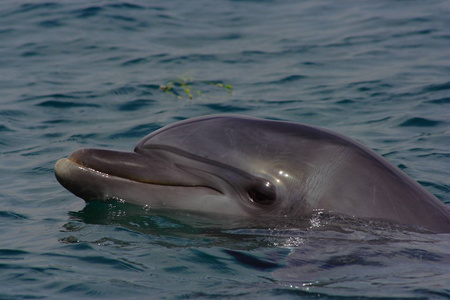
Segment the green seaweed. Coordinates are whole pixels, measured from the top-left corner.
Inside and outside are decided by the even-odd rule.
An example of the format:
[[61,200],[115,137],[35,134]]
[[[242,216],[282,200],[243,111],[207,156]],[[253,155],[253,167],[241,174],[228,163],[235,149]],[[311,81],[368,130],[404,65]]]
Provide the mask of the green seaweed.
[[194,99],[195,97],[199,98],[205,94],[213,92],[206,87],[201,89],[197,86],[203,86],[207,85],[217,87],[221,89],[225,89],[228,93],[232,93],[233,89],[231,85],[222,82],[202,81],[197,81],[190,77],[183,77],[185,78],[180,78],[170,81],[165,84],[159,85],[159,89],[160,91],[173,96],[181,100],[182,98]]

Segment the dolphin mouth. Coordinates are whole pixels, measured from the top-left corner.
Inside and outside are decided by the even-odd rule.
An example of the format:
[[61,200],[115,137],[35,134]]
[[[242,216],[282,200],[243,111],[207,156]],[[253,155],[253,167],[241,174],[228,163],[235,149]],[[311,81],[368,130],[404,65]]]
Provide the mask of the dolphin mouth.
[[117,198],[113,193],[105,193],[105,187],[120,184],[125,181],[129,183],[131,182],[135,185],[147,186],[146,188],[153,186],[172,188],[195,189],[202,190],[204,194],[219,195],[225,194],[220,189],[211,185],[208,180],[185,169],[157,154],[142,154],[134,152],[123,152],[89,148],[76,150],[67,158],[63,158],[57,161],[55,165],[55,175],[58,181],[67,189],[87,202],[97,200],[107,200],[107,198]]

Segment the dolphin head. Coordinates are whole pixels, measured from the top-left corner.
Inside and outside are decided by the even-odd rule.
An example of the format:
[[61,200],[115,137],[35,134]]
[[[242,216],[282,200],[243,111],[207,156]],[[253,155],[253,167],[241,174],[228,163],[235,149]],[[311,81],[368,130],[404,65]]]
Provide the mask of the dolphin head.
[[[122,152],[94,149],[78,149],[66,159],[59,160],[55,167],[55,174],[59,182],[70,191],[87,201],[112,199],[155,208],[168,208],[243,216],[272,216],[295,217],[318,211],[322,211],[355,216],[389,220],[409,224],[416,224],[418,205],[422,213],[430,211],[435,215],[443,214],[445,218],[449,218],[442,203],[420,186],[377,154],[354,141],[331,131],[302,124],[267,120],[231,115],[213,115],[185,120],[163,128],[148,135],[139,142],[133,152]],[[419,225],[428,223],[419,220]]]
[[304,172],[310,163],[311,157],[318,149],[309,149],[304,144],[303,157],[299,160],[298,151],[303,146],[293,139],[294,132],[289,132],[290,123],[280,123],[281,128],[264,120],[235,116],[211,116],[191,119],[173,124],[148,135],[139,142],[133,152],[121,152],[97,149],[81,149],[74,152],[66,159],[59,160],[55,167],[55,173],[59,182],[70,191],[87,201],[112,199],[157,208],[171,208],[236,215],[283,215],[301,211],[301,184]]

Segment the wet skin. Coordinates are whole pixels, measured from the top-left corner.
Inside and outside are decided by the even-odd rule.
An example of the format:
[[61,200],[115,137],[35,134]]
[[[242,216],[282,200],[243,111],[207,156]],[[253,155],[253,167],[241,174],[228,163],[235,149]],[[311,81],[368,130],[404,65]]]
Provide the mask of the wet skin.
[[167,126],[148,135],[139,142],[133,152],[123,152],[95,149],[80,149],[55,164],[55,173],[59,182],[71,192],[87,201],[114,199],[153,208],[175,209],[232,215],[247,218],[281,217],[280,219],[307,216],[317,212],[380,220],[421,227],[434,232],[450,232],[450,209],[424,188],[378,154],[349,138],[325,129],[297,123],[273,121],[234,115],[214,115],[190,119]]

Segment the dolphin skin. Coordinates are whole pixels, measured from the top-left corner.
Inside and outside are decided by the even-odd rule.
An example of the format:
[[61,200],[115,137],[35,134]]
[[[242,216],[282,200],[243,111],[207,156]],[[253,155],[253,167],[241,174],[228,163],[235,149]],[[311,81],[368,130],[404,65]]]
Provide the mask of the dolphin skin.
[[227,214],[242,217],[298,218],[319,212],[365,219],[373,219],[414,226],[435,232],[450,232],[450,209],[424,188],[378,154],[349,138],[325,129],[297,123],[266,120],[235,115],[212,115],[185,120],[162,128],[146,136],[138,143],[133,152],[121,152],[97,149],[80,149],[55,164],[55,177],[64,187],[87,202],[97,200],[103,201],[116,200],[157,209],[177,209],[209,213]]

